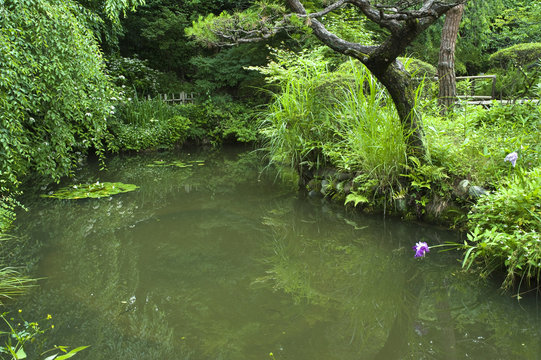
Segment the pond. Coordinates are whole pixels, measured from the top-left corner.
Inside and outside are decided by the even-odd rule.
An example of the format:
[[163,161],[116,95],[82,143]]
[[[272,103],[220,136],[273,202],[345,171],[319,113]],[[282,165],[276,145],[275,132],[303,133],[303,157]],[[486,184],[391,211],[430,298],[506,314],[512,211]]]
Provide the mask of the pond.
[[21,255],[40,284],[14,305],[29,319],[43,319],[50,313],[53,319],[40,323],[49,328],[47,345],[89,346],[76,359],[277,359],[343,359],[538,359],[541,355],[541,325],[536,298],[526,297],[520,302],[498,290],[498,284],[461,271],[458,253],[431,251],[426,258],[415,259],[412,247],[418,240],[433,244],[460,240],[458,234],[429,226],[348,211],[338,203],[306,197],[270,171],[262,172],[257,153],[227,149],[218,152],[187,151],[112,157],[108,162],[106,171],[99,172],[95,163],[83,163],[76,176],[64,185],[102,181],[131,183],[139,186],[138,190],[101,199],[62,200],[38,197],[51,189],[36,185],[26,191],[28,211],[19,215],[17,231],[25,248]]

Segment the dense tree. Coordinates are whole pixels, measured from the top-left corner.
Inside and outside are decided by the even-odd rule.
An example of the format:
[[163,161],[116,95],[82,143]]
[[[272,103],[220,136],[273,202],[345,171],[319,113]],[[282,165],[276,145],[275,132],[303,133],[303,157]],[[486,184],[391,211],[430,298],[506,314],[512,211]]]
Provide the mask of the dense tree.
[[124,57],[135,57],[146,60],[151,67],[163,72],[173,75],[184,82],[184,87],[201,95],[218,91],[226,91],[231,93],[251,78],[254,74],[243,69],[242,65],[258,65],[265,61],[266,50],[259,44],[254,46],[245,46],[242,51],[230,49],[218,51],[218,50],[200,46],[185,35],[185,29],[201,16],[211,14],[219,14],[225,11],[241,10],[249,6],[253,1],[232,1],[228,0],[216,1],[189,1],[151,0],[144,6],[139,7],[137,12],[122,20],[123,32],[119,42],[120,54]]
[[[34,172],[54,180],[69,174],[81,154],[91,149],[102,155],[106,148],[108,133],[108,119],[115,110],[113,104],[116,94],[104,72],[105,68],[98,45],[87,27],[88,14],[77,4],[71,1],[25,0],[6,0],[0,2],[0,231],[12,213],[14,203],[12,195],[24,175]],[[127,5],[136,5],[140,0],[125,1],[110,0],[105,2],[105,11],[112,19]]]
[[[410,75],[396,59],[414,40],[421,33],[451,8],[465,1],[437,2],[432,0],[418,1],[388,1],[379,3],[363,0],[337,0],[323,9],[310,1],[310,10],[320,10],[309,12],[300,0],[288,0],[287,4],[294,13],[280,16],[279,7],[271,3],[259,8],[268,9],[266,13],[248,12],[248,16],[226,15],[218,19],[210,18],[195,27],[194,34],[218,42],[231,42],[235,43],[255,41],[272,36],[289,24],[301,23],[308,27],[319,40],[335,51],[357,59],[362,62],[387,89],[393,100],[407,136],[409,153],[418,156],[424,156],[422,129],[419,117],[414,113],[414,90]],[[350,5],[370,21],[384,29],[386,35],[383,41],[378,45],[347,41],[330,31],[324,24],[326,15]]]

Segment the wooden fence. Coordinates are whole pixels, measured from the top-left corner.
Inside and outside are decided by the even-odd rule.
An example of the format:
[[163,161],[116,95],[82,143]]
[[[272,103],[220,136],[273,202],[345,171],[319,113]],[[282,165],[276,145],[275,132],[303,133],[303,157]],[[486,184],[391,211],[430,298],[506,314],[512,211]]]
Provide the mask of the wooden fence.
[[[457,97],[460,99],[468,99],[472,101],[479,100],[496,100],[496,81],[497,75],[480,75],[478,76],[457,76],[455,80],[471,80],[471,85],[470,89],[471,93],[470,95],[458,95]],[[491,96],[474,95],[476,87],[476,82],[482,79],[491,79],[492,81],[491,92]]]
[[[157,98],[165,102],[172,104],[185,104],[192,103],[196,100],[195,99],[194,93],[192,93],[188,94],[184,92],[181,92],[177,94],[158,94]],[[147,99],[151,100],[151,96],[149,94]]]

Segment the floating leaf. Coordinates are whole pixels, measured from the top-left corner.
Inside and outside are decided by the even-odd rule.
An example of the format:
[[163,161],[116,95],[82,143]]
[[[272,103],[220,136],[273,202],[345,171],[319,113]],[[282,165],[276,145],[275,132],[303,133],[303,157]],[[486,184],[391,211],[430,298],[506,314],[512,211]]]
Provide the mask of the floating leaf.
[[58,191],[41,196],[44,197],[63,199],[75,199],[108,197],[116,194],[128,192],[136,190],[138,186],[131,184],[126,184],[119,182],[114,183],[106,182],[98,182],[90,184],[80,184],[67,187],[58,190]]
[[202,166],[204,162],[203,160],[196,160],[188,161],[188,163],[184,163],[183,161],[177,160],[171,162],[167,162],[162,160],[158,160],[146,165],[149,167],[168,167],[172,166],[181,168],[192,167],[194,164]]

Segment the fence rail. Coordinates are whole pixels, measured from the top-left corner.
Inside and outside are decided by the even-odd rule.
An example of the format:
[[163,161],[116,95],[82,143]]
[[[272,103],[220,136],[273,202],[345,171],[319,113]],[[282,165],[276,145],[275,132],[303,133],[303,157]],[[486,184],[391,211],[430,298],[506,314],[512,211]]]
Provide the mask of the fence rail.
[[[483,100],[496,100],[496,81],[497,75],[479,75],[477,76],[457,76],[455,80],[472,80],[471,85],[471,95],[460,95],[456,97],[463,98]],[[492,79],[491,96],[479,96],[473,95],[475,90],[475,82],[479,79]]]
[[[194,102],[196,98],[193,93],[187,94],[189,93],[181,92],[177,94],[158,94],[157,98],[165,102],[173,104],[185,104],[192,103]],[[148,100],[152,99],[150,95],[147,96]]]

